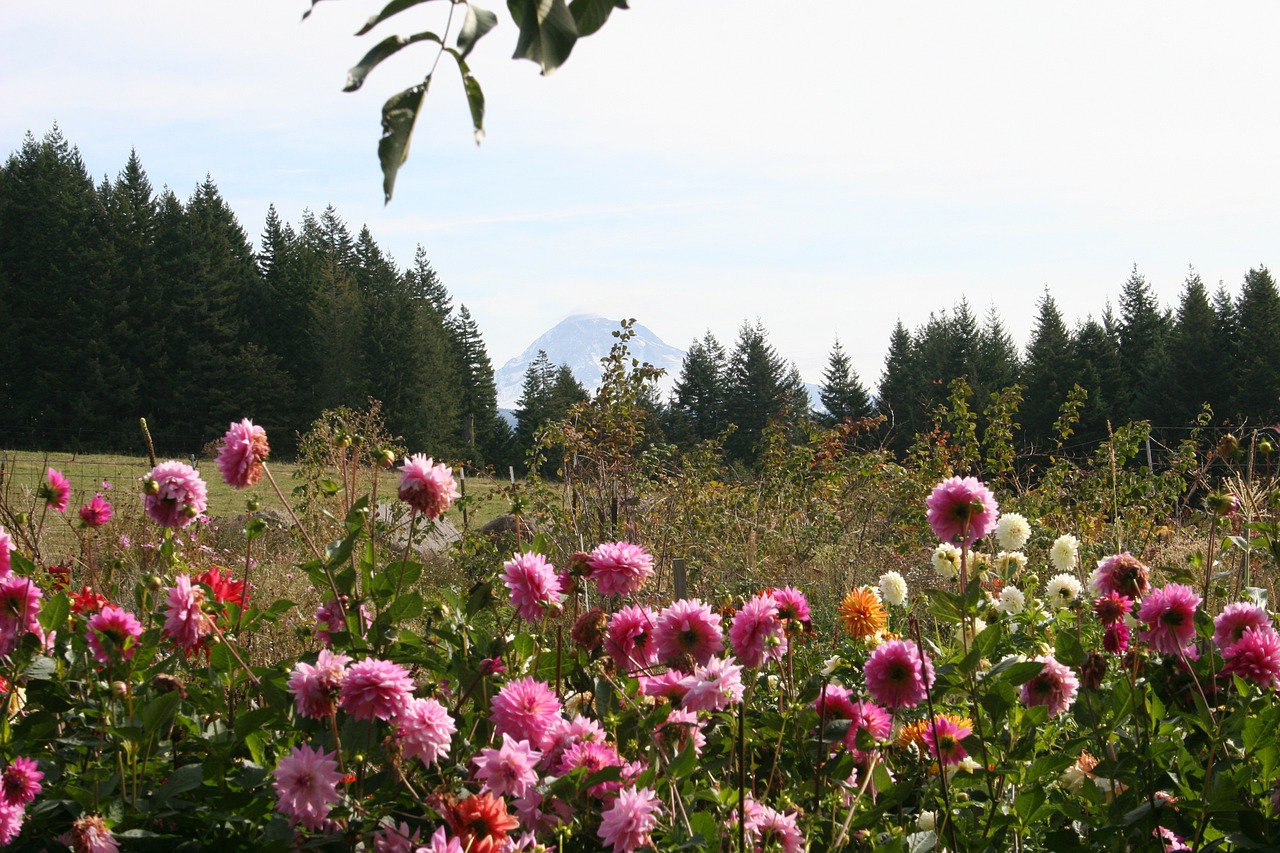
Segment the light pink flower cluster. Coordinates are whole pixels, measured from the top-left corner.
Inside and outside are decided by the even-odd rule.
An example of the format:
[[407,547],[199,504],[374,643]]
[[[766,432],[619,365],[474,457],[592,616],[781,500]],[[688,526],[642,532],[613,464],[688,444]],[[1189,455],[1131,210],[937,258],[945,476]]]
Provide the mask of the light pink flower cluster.
[[41,782],[44,777],[35,760],[24,757],[15,757],[0,775],[0,845],[7,845],[13,841],[20,832],[26,816],[26,808],[42,790]]
[[511,592],[511,602],[521,619],[531,622],[539,621],[545,615],[555,615],[560,609],[559,597],[561,592],[561,586],[553,565],[538,553],[518,553],[503,564],[505,584]]
[[653,666],[657,659],[657,650],[654,633],[657,614],[647,607],[628,605],[615,612],[609,619],[604,641],[604,649],[623,673],[630,673]]
[[616,799],[603,810],[597,834],[605,844],[612,846],[614,853],[629,853],[652,844],[651,834],[657,823],[657,817],[662,811],[654,788],[632,789],[621,790]]
[[223,440],[223,445],[216,462],[225,482],[236,489],[242,489],[256,484],[261,478],[264,471],[262,463],[268,458],[270,450],[265,431],[261,426],[254,425],[250,419],[244,419],[239,422],[232,422]]
[[1202,599],[1191,587],[1181,584],[1171,583],[1160,589],[1153,590],[1145,599],[1137,615],[1147,626],[1141,637],[1154,650],[1169,656],[1186,656],[1191,651],[1195,633],[1194,618],[1195,611]]
[[11,535],[0,525],[0,579],[7,577],[11,574],[11,552],[16,550],[16,545],[13,541]]
[[393,662],[371,658],[354,663],[348,668],[339,692],[339,703],[343,711],[360,720],[392,720],[406,707],[414,689],[414,683],[407,670]]
[[395,719],[396,731],[402,751],[406,757],[418,757],[425,765],[432,765],[440,758],[450,754],[452,735],[456,732],[456,725],[443,704],[433,698],[412,698]]
[[543,753],[531,747],[527,740],[514,740],[509,734],[503,733],[501,748],[483,748],[478,756],[471,760],[476,767],[475,778],[482,783],[481,793],[488,791],[499,796],[522,797],[538,780],[537,767]]
[[682,679],[681,685],[688,689],[680,704],[684,709],[692,711],[722,711],[741,702],[744,694],[744,686],[741,679],[742,666],[735,663],[733,657],[723,658],[715,657],[705,665],[697,665],[692,674]]
[[498,735],[509,734],[517,740],[525,740],[540,751],[551,744],[555,725],[561,716],[561,703],[552,690],[545,684],[529,677],[507,683],[491,701],[491,720]]
[[928,690],[934,682],[934,671],[928,655],[918,648],[914,642],[907,640],[891,640],[878,645],[863,668],[868,691],[877,702],[889,709],[910,708],[925,700]]
[[745,817],[744,828],[747,837],[753,840],[755,851],[781,851],[781,853],[800,853],[804,846],[804,838],[798,827],[798,814],[793,811],[784,813],[748,797],[744,810]]
[[1271,625],[1244,629],[1238,641],[1232,646],[1229,654],[1225,654],[1226,660],[1224,672],[1239,675],[1263,687],[1280,688],[1280,635]]
[[686,657],[703,666],[724,649],[724,643],[721,631],[721,617],[697,598],[675,601],[657,615],[654,621],[653,638],[657,648],[658,659],[669,666],[680,666]]
[[952,477],[943,481],[936,486],[926,501],[928,523],[937,537],[944,543],[969,545],[987,535],[997,525],[999,510],[993,494],[975,477]]
[[142,625],[133,614],[114,605],[107,605],[102,610],[90,617],[86,625],[87,640],[96,660],[103,665],[109,665],[115,662],[131,659],[136,651],[136,642],[142,633]]
[[335,654],[328,649],[319,651],[315,665],[299,662],[293,668],[287,686],[288,691],[294,696],[298,714],[313,719],[325,719],[336,710],[335,701],[346,675],[346,668],[352,659],[345,654]]
[[[343,608],[338,605],[337,599],[329,598],[316,612],[315,617],[317,621],[316,637],[328,646],[332,644],[331,632],[344,632],[348,629],[343,617]],[[360,603],[354,615],[358,631],[362,634],[369,629],[371,622],[371,617],[365,605]],[[350,606],[346,596],[343,596],[343,603],[346,608]]]
[[784,624],[780,618],[777,602],[771,594],[761,593],[748,600],[734,617],[729,633],[735,654],[747,667],[754,669],[768,662],[780,660],[786,652],[788,645]]
[[214,624],[211,616],[204,612],[205,592],[201,587],[192,586],[189,575],[181,574],[175,580],[175,586],[167,590],[163,635],[189,652],[199,648],[213,631]]
[[281,759],[274,773],[274,786],[277,792],[276,810],[289,817],[291,824],[300,824],[309,829],[316,830],[323,828],[332,807],[340,801],[338,786],[342,779],[334,753],[321,751],[304,744],[296,747],[285,758]]
[[628,542],[614,542],[599,544],[589,556],[590,577],[596,581],[600,594],[607,596],[635,594],[654,573],[652,556],[642,547]]
[[185,527],[205,511],[207,504],[207,486],[196,470],[184,463],[171,460],[158,465],[143,478],[143,498],[145,512],[162,527],[177,529]]
[[439,518],[460,495],[449,466],[434,463],[433,459],[422,454],[413,454],[399,469],[402,473],[398,488],[398,497],[429,519]]
[[1055,717],[1068,709],[1076,697],[1079,684],[1077,678],[1071,669],[1060,663],[1053,656],[1042,656],[1033,659],[1043,664],[1041,672],[1021,686],[1021,700],[1027,706],[1048,705],[1050,718]]

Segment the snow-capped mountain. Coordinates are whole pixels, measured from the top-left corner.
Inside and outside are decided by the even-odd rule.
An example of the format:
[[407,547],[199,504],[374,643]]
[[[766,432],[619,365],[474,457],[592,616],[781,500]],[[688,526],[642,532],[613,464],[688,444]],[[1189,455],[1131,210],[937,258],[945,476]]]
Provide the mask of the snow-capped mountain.
[[[590,314],[569,316],[535,340],[517,357],[510,360],[495,372],[498,407],[505,409],[515,409],[522,392],[524,376],[530,364],[535,361],[540,350],[546,351],[553,365],[567,364],[578,381],[591,392],[598,386],[602,374],[600,360],[608,354],[615,340],[612,333],[620,328],[619,321]],[[658,382],[660,397],[666,398],[679,375],[685,352],[665,343],[647,327],[637,323],[633,327],[636,334],[629,342],[630,356],[668,371]]]

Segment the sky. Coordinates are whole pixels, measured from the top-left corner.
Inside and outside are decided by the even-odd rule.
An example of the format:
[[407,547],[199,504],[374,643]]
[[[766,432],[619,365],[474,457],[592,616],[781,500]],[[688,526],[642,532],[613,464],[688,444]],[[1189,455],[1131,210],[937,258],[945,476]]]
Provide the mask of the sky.
[[96,178],[116,177],[135,148],[153,184],[186,196],[210,174],[253,241],[260,235],[269,204],[288,222],[332,205],[355,234],[363,224],[402,267],[420,244],[447,288],[476,318],[496,368],[571,313],[635,318],[680,349],[709,331],[730,347],[743,323],[763,322],[776,349],[816,383],[838,338],[867,387],[875,388],[894,323],[914,329],[965,298],[979,317],[994,309],[1017,342],[1025,345],[1042,295],[1049,292],[1071,325],[1114,304],[1135,265],[1165,306],[1175,308],[1189,269],[1236,294],[1249,268],[1280,263],[1280,52],[1273,49],[1280,8],[1275,2],[875,3],[840,0],[634,0],[547,78],[530,62],[510,60],[517,34],[503,3],[487,0],[502,20],[468,59],[487,99],[486,139],[476,147],[456,70],[440,63],[392,202],[384,206],[376,150],[382,101],[420,80],[436,56],[430,45],[414,45],[376,69],[360,92],[342,93],[347,69],[382,37],[444,28],[449,3],[422,3],[357,39],[353,34],[384,0],[328,0],[302,21],[310,0],[57,0],[8,5],[0,22],[0,141],[16,152],[28,130],[40,137],[56,123]]

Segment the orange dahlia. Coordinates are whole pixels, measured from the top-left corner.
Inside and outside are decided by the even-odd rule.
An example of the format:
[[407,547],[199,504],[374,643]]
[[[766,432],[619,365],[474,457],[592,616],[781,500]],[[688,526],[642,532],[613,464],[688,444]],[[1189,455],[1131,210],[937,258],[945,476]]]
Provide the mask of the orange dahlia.
[[866,586],[853,589],[844,599],[839,608],[839,615],[849,633],[857,639],[869,639],[885,629],[887,622],[887,613],[879,598],[871,588]]

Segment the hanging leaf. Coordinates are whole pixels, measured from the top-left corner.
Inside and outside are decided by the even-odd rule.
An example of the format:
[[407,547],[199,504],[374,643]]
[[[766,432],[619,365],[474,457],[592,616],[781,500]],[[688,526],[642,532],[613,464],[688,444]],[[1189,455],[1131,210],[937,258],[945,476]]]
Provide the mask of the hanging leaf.
[[423,32],[408,36],[390,36],[371,49],[360,62],[349,70],[347,83],[344,89],[345,93],[355,91],[361,87],[367,76],[376,66],[408,45],[423,41],[429,41],[442,44],[440,37],[430,32]]
[[418,113],[430,83],[429,77],[423,83],[405,90],[391,97],[384,105],[382,112],[382,136],[377,147],[383,175],[383,188],[386,203],[391,200],[397,172],[407,159],[410,141]]
[[567,60],[578,37],[575,21],[564,0],[508,0],[508,8],[521,31],[513,58],[530,60],[539,64],[543,75],[549,75]]
[[466,19],[457,37],[457,44],[463,59],[469,54],[478,40],[498,25],[497,14],[478,7],[468,2]]
[[476,144],[483,142],[484,134],[483,124],[485,105],[484,96],[478,81],[471,74],[469,68],[460,54],[452,50],[447,51],[455,58],[460,72],[472,119]]
[[356,34],[358,36],[363,36],[380,23],[406,9],[430,0],[392,0],[377,14],[370,18]]
[[628,8],[626,0],[570,0],[569,9],[575,21],[579,38],[594,34],[606,23],[613,9],[617,8],[624,9]]

